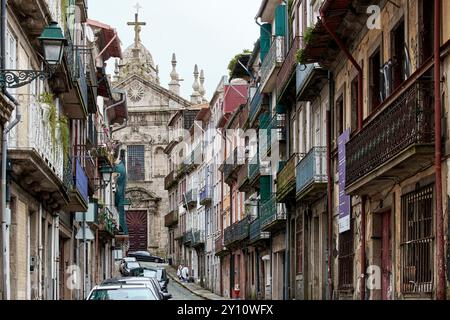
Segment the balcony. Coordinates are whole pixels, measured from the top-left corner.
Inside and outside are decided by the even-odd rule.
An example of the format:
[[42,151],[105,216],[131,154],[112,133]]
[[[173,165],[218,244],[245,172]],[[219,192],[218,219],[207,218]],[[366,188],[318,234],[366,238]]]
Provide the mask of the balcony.
[[261,173],[261,168],[260,164],[259,153],[257,153],[248,163],[248,175],[249,185],[253,185],[258,182],[258,178],[260,177]]
[[187,210],[192,209],[197,207],[197,189],[192,189],[185,193],[185,204],[184,202],[185,208],[187,205]]
[[101,208],[99,215],[99,232],[101,236],[114,237],[114,236],[117,230],[118,232],[117,217],[117,212],[115,209],[114,211],[112,207],[106,207],[102,209]]
[[165,178],[164,187],[165,185],[165,190],[168,190],[177,184],[177,180],[175,178],[175,171],[171,171]]
[[325,147],[314,147],[305,157],[301,159],[296,168],[296,195],[297,201],[313,201],[323,196],[326,191],[327,186],[326,149]]
[[193,230],[187,230],[183,235],[183,241],[184,245],[191,245],[194,238],[194,235]]
[[363,187],[367,195],[384,188],[387,181],[392,181],[393,177],[397,182],[415,174],[430,165],[434,164],[434,119],[433,96],[433,83],[417,80],[411,82],[388,98],[378,113],[365,125],[363,129],[350,140],[346,146],[347,159],[346,164],[346,190],[348,194],[359,194]]
[[233,224],[229,227],[225,229],[224,234],[224,243],[227,248],[229,248],[237,245],[249,237],[249,221],[247,217],[246,217],[241,220]]
[[296,72],[296,93],[298,101],[310,101],[314,100],[317,96],[317,94],[324,85],[326,84],[328,75],[327,71],[321,67],[316,63],[311,64],[303,65],[297,65]]
[[274,146],[275,144],[286,140],[286,115],[277,113],[272,117],[270,124],[269,125],[269,129],[271,130],[270,137],[271,146]]
[[76,157],[72,159],[72,164],[73,184],[71,189],[69,193],[70,199],[68,210],[72,212],[83,212],[87,211],[89,199],[88,194],[88,178],[84,169],[81,164],[80,158]]
[[272,137],[271,122],[272,118],[270,113],[265,113],[260,116],[259,144],[259,151],[262,157],[266,156],[270,150],[271,148],[271,142],[272,140],[271,135]]
[[277,89],[277,99],[280,100],[284,94],[289,95],[291,90],[288,89],[291,87],[295,90],[295,85],[291,85],[291,83],[295,83],[296,79],[294,75],[294,71],[296,70],[296,66],[298,65],[296,57],[297,52],[300,47],[300,37],[295,37],[292,42],[289,52],[288,52],[281,68],[278,74],[277,79],[276,85]]
[[176,240],[183,241],[184,235],[183,231],[182,233],[182,228],[178,225],[179,226],[175,228],[174,235],[174,240]]
[[275,86],[278,71],[282,64],[284,59],[284,37],[275,37],[273,41],[270,49],[262,64],[261,69],[261,93],[271,93]]
[[235,181],[237,180],[237,174],[238,170],[245,162],[245,148],[241,147],[236,147],[233,152],[230,156],[226,161],[223,168],[224,178],[224,179],[227,184],[231,184]]
[[192,247],[197,248],[204,246],[206,241],[205,232],[204,230],[198,230],[194,232],[193,233],[193,237],[191,245]]
[[177,224],[178,222],[178,208],[176,208],[165,215],[164,219],[165,221],[165,227],[169,228]]
[[267,111],[267,107],[264,103],[264,97],[261,93],[260,91],[260,87],[258,87],[253,97],[250,102],[249,121],[252,128],[254,124],[258,118],[261,113]]
[[277,177],[277,201],[282,202],[287,199],[291,199],[292,194],[295,199],[296,181],[296,167],[299,160],[299,155],[294,153],[286,163],[282,170],[278,172]]
[[204,186],[200,191],[199,197],[200,205],[207,205],[211,204],[213,196],[212,195],[212,189],[211,187],[207,185],[208,186]]
[[260,212],[260,216],[261,230],[266,231],[271,231],[280,228],[282,228],[286,220],[286,211],[284,208],[284,204],[280,203],[277,203],[276,196],[273,194],[271,198],[262,203]]
[[238,175],[237,180],[237,186],[239,191],[242,192],[246,192],[250,191],[249,181],[248,168],[248,160],[241,168]]
[[215,241],[215,255],[218,256],[222,256],[227,254],[228,253],[228,249],[225,247],[224,243],[224,239],[222,234],[221,233]]
[[71,90],[64,95],[63,105],[64,111],[69,119],[86,119],[88,112],[87,110],[88,106],[88,86],[86,76],[85,67],[79,49],[72,43],[69,31],[67,31],[66,34],[69,44],[66,48],[67,66],[68,64],[69,74],[72,84]]
[[8,135],[8,156],[11,166],[10,176],[25,190],[38,199],[42,199],[45,204],[56,211],[64,210],[69,201],[68,191],[71,186],[71,179],[66,179],[64,164],[70,160],[64,157],[64,146],[58,136],[53,141],[51,128],[47,120],[48,106],[37,102],[37,97],[33,97],[33,101],[24,108],[23,121],[10,131]]
[[250,236],[249,234],[250,240],[250,244],[254,244],[260,242],[258,241],[266,240],[270,238],[270,232],[266,232],[261,230],[261,227],[260,218],[258,218],[251,222],[250,227]]
[[234,226],[232,225],[226,228],[225,227],[224,234],[224,245],[227,246],[231,243],[233,243],[233,230]]

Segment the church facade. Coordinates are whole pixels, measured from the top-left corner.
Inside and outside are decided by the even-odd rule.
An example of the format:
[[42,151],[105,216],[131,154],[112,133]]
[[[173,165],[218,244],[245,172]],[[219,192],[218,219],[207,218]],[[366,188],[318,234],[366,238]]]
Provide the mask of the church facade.
[[123,58],[116,63],[115,79],[113,84],[116,91],[127,93],[128,115],[128,124],[114,133],[114,138],[122,143],[121,149],[126,152],[126,165],[128,176],[126,198],[131,202],[130,209],[126,212],[129,235],[129,244],[128,251],[147,251],[163,257],[167,257],[167,229],[164,225],[164,216],[168,210],[168,197],[167,192],[164,188],[164,181],[168,168],[168,160],[164,150],[169,142],[169,131],[167,125],[170,118],[180,110],[190,107],[191,103],[180,96],[180,81],[176,69],[177,61],[174,53],[172,60],[173,70],[171,74],[171,80],[168,90],[160,85],[158,70],[151,54],[142,43],[140,37],[141,28],[146,23],[140,22],[136,13],[135,21],[128,24],[135,27],[135,42],[123,52]]

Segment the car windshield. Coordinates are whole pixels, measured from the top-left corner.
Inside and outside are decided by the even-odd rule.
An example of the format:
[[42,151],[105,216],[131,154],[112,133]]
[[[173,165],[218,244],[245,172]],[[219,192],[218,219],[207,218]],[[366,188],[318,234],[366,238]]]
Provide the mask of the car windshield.
[[157,300],[156,296],[154,295],[152,291],[147,288],[121,288],[117,289],[99,289],[94,291],[89,299],[90,300]]
[[157,277],[157,273],[156,270],[154,270],[144,269],[143,271],[143,275],[144,277],[155,278]]
[[129,269],[133,269],[140,268],[140,264],[137,262],[129,262],[128,261],[127,266]]

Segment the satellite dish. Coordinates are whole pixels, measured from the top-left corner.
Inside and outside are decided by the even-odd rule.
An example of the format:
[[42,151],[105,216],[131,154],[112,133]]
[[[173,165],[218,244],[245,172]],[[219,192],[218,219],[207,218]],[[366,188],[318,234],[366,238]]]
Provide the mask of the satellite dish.
[[91,26],[88,26],[88,28],[86,28],[86,37],[89,42],[94,42],[95,40],[95,36]]

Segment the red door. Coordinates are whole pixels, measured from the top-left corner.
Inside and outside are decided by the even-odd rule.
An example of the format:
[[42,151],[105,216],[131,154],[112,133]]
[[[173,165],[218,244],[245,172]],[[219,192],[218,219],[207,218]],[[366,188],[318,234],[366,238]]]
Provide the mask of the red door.
[[390,282],[391,274],[391,266],[392,262],[391,247],[391,211],[386,211],[388,212],[383,213],[382,220],[382,264],[381,268],[382,276],[381,282],[382,288],[382,300],[390,300],[390,290],[391,280]]
[[147,251],[147,211],[128,211],[126,216],[127,218],[127,222],[129,234],[129,239],[130,243],[129,252],[138,251]]

